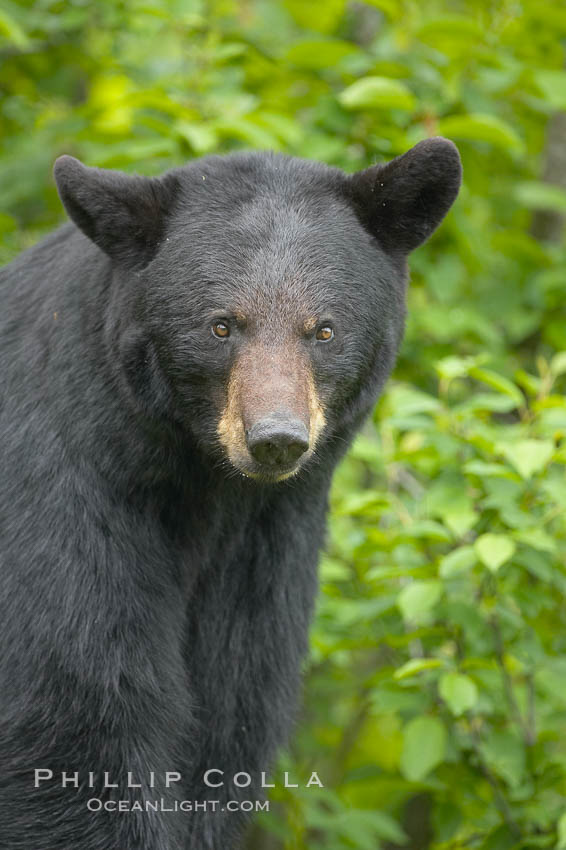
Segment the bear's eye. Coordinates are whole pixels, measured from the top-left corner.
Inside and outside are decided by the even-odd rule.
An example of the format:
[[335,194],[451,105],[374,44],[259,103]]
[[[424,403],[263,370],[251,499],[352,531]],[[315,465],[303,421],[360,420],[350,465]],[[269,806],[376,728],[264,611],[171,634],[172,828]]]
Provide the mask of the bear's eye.
[[228,325],[225,321],[216,321],[212,326],[212,331],[213,335],[220,339],[224,339],[230,336],[230,329]]
[[317,329],[316,334],[316,339],[319,341],[327,342],[333,339],[334,335],[334,329],[329,325],[323,325]]

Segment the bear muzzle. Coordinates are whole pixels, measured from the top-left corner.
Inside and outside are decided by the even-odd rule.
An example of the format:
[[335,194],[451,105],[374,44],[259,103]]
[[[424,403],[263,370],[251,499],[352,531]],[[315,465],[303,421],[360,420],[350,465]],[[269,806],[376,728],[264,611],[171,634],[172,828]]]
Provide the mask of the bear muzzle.
[[272,482],[282,480],[295,474],[312,454],[325,422],[324,414],[308,361],[288,350],[264,348],[254,348],[247,351],[233,367],[228,385],[226,404],[218,424],[218,437],[231,463],[238,471],[251,478]]

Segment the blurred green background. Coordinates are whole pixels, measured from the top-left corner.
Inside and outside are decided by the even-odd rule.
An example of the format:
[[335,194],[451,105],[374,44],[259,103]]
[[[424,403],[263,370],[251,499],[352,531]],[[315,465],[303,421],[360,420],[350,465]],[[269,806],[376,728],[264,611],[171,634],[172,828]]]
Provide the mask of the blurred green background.
[[566,209],[566,6],[556,0],[504,0],[500,2],[295,0],[66,0],[0,3],[0,260],[5,261],[64,219],[51,176],[53,159],[66,151],[90,164],[152,174],[205,153],[263,147],[326,161],[352,171],[392,157],[426,136],[443,133],[459,144],[466,182],[452,212],[432,241],[413,255],[408,331],[393,381],[335,479],[328,550],[321,567],[321,593],[306,673],[305,706],[290,749],[279,769],[303,778],[316,769],[327,787],[273,791],[272,812],[261,817],[249,837],[247,850],[421,850],[566,848],[566,398],[566,278],[564,228]]

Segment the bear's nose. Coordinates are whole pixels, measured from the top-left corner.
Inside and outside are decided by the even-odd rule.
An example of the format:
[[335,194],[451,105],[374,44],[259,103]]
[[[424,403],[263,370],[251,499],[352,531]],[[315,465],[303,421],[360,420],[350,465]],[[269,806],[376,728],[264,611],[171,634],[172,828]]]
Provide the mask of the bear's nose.
[[278,419],[265,419],[255,424],[246,434],[248,449],[256,461],[264,465],[275,467],[283,467],[295,463],[307,450],[309,446],[309,436],[305,424],[299,420],[285,421]]

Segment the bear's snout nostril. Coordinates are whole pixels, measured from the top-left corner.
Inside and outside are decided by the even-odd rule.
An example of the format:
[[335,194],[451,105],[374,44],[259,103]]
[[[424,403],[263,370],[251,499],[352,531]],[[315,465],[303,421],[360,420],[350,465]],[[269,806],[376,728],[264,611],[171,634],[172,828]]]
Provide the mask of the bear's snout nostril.
[[309,449],[309,436],[306,426],[301,421],[284,421],[273,419],[257,422],[247,433],[247,444],[250,452],[256,461],[266,466],[279,467],[288,466],[297,462],[302,455]]

